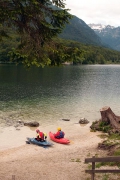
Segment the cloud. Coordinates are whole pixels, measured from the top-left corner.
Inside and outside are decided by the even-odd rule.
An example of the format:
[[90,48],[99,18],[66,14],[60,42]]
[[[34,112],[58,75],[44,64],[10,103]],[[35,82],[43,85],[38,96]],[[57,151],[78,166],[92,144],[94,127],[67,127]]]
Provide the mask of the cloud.
[[120,0],[96,0],[86,0],[82,1],[78,0],[66,0],[66,8],[67,8],[71,9],[70,13],[77,16],[78,17],[84,21],[88,24],[89,23],[102,23],[107,25],[108,24],[115,26],[120,26],[120,9],[119,11],[120,4]]

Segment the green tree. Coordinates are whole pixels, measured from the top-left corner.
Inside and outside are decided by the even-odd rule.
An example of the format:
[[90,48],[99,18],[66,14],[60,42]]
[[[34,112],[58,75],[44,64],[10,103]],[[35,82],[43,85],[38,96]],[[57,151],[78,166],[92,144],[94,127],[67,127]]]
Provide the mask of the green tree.
[[54,50],[54,43],[52,39],[54,37],[58,35],[62,30],[65,24],[68,23],[71,16],[68,12],[68,9],[65,9],[65,5],[64,0],[9,0],[1,0],[0,3],[0,40],[1,40],[5,39],[2,37],[8,37],[9,35],[9,27],[19,34],[20,38],[20,43],[18,47],[9,53],[12,58],[13,61],[22,62],[29,66],[34,64],[38,66],[41,66],[51,64],[51,60],[49,57],[49,53]]

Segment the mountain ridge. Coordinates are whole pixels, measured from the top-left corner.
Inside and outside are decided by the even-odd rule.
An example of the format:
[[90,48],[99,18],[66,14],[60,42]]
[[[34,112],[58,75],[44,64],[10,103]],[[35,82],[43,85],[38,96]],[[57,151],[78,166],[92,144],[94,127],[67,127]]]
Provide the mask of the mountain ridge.
[[90,28],[94,30],[96,34],[100,37],[103,44],[108,44],[111,48],[115,50],[120,51],[120,26],[116,27],[109,25],[103,26],[105,25],[100,24],[96,24],[92,23],[94,24],[88,24]]
[[73,16],[73,17],[70,21],[70,23],[65,25],[65,27],[62,32],[63,33],[59,34],[59,37],[65,39],[69,40],[73,40],[81,43],[95,45],[99,46],[103,46],[103,45],[99,36],[95,33],[93,29],[92,29],[81,19],[75,16]]

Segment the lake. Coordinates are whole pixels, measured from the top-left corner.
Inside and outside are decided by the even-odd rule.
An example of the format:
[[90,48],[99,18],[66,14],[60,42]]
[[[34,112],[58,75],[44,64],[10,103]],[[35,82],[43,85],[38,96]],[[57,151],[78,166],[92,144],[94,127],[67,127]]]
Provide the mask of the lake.
[[100,109],[105,106],[110,106],[113,111],[116,115],[120,115],[120,65],[87,65],[77,66],[69,65],[58,67],[51,67],[39,68],[33,67],[28,70],[21,66],[12,65],[0,64],[0,122],[2,126],[6,120],[15,120],[30,121],[32,120],[41,122],[44,124],[53,124],[57,120],[66,119],[70,119],[73,123],[78,122],[81,117],[87,118],[90,122],[100,119]]

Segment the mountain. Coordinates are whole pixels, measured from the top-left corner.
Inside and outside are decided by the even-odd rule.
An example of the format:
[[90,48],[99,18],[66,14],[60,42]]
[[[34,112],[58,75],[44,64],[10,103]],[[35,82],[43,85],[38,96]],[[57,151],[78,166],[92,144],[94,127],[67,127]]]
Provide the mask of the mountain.
[[81,43],[95,45],[102,46],[101,40],[100,39],[98,35],[82,20],[75,16],[74,15],[72,19],[71,19],[69,24],[66,24],[66,25],[62,32],[59,36],[61,38],[69,40],[73,40]]
[[97,35],[101,38],[102,43],[109,45],[111,48],[115,50],[120,51],[120,26],[118,27],[116,27],[108,25],[107,26],[99,24],[88,24],[90,28],[94,30]]
[[[100,31],[106,27],[105,25],[99,24],[88,24],[89,27],[95,31],[96,30]],[[111,25],[111,27],[112,27],[112,26]]]

